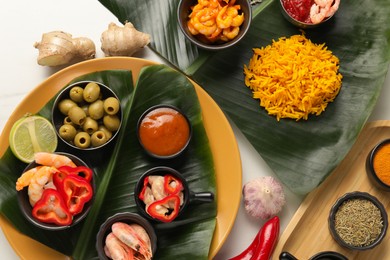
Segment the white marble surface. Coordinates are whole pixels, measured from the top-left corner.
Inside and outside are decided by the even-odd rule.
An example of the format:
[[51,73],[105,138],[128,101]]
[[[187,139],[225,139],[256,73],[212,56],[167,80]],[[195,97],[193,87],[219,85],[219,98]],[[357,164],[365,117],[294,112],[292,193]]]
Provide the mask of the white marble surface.
[[[42,33],[57,30],[61,30],[71,33],[74,37],[85,36],[90,38],[95,42],[97,49],[97,57],[103,57],[100,47],[100,36],[110,22],[117,22],[116,18],[96,0],[86,0],[80,1],[76,0],[60,1],[42,0],[38,1],[7,1],[0,10],[0,23],[3,27],[0,44],[1,55],[0,70],[0,131],[2,130],[9,117],[20,101],[41,82],[58,70],[40,66],[36,62],[38,51],[33,48],[33,42],[40,41]],[[252,219],[244,212],[243,205],[241,204],[234,226],[228,238],[215,259],[226,259],[239,253],[248,246],[259,229],[264,222]],[[237,129],[233,126],[237,139],[242,159],[243,183],[259,176],[274,174],[250,144]],[[390,78],[388,77],[385,82],[384,88],[370,120],[390,120],[390,103],[388,99],[390,95]],[[280,215],[282,232],[300,204],[303,198],[286,190],[287,200],[287,205]],[[0,250],[2,259],[19,259],[1,231],[0,234]],[[149,50],[138,52],[136,56],[159,61],[157,57]]]

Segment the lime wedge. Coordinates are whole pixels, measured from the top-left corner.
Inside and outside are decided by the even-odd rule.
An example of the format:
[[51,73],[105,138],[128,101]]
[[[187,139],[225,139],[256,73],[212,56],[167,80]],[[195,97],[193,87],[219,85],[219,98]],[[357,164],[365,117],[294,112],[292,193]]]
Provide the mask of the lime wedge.
[[50,121],[45,118],[41,116],[35,115],[27,115],[16,121],[12,127],[10,133],[9,139],[10,147],[14,155],[20,160],[24,162],[29,163],[34,160],[34,153],[39,152],[49,152],[51,153],[55,151],[57,146],[57,136],[54,128]]

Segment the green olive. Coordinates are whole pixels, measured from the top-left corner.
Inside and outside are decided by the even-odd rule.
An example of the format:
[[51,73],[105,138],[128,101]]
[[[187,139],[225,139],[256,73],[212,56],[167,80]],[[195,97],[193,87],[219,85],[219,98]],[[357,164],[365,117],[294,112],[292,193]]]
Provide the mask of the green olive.
[[84,89],[83,93],[83,97],[86,102],[91,103],[95,101],[99,98],[100,94],[100,88],[98,84],[94,82],[89,82]]
[[64,126],[65,125],[69,124],[75,126],[75,124],[73,124],[73,123],[69,117],[70,116],[66,116],[63,121]]
[[65,124],[61,126],[58,131],[59,131],[59,134],[64,140],[68,141],[72,141],[74,138],[77,132],[75,127],[73,125],[69,124]]
[[83,88],[79,86],[75,86],[73,87],[72,87],[69,93],[70,99],[74,101],[75,102],[80,102],[84,101],[83,94]]
[[89,116],[89,105],[87,104],[85,104],[80,107],[83,109],[86,114],[86,116]]
[[103,125],[99,125],[98,130],[101,131],[103,131],[106,135],[108,140],[109,139],[112,137],[112,132],[109,130]]
[[118,116],[116,115],[105,115],[103,118],[103,123],[105,127],[109,130],[113,132],[114,131],[118,130],[120,125],[120,120]]
[[88,113],[91,118],[97,120],[101,119],[102,118],[104,114],[103,101],[101,100],[96,100],[96,101],[89,105],[88,109]]
[[119,110],[120,108],[120,104],[119,100],[114,97],[108,97],[108,98],[104,100],[104,110],[107,114],[111,115],[115,115]]
[[86,117],[85,120],[85,121],[82,127],[84,131],[91,135],[93,133],[98,130],[98,122],[90,117]]
[[99,130],[95,132],[91,135],[91,143],[93,147],[97,147],[102,145],[106,143],[108,140],[106,133],[103,131]]
[[58,108],[62,114],[67,115],[68,115],[69,110],[73,107],[78,105],[73,101],[70,99],[64,99],[60,101],[58,105]]
[[74,139],[74,142],[75,146],[76,146],[83,149],[88,148],[90,148],[89,147],[91,143],[91,139],[89,134],[85,132],[81,132],[77,133]]
[[68,115],[72,122],[77,125],[83,125],[85,121],[86,117],[86,114],[83,109],[77,106],[74,106],[69,110]]

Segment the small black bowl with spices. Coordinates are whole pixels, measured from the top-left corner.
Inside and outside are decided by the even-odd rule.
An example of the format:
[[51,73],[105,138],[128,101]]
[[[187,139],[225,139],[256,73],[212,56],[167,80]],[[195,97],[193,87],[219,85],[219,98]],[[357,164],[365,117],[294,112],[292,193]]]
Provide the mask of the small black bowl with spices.
[[374,248],[381,243],[386,234],[388,226],[388,219],[386,211],[382,203],[377,198],[366,192],[353,191],[353,192],[347,193],[338,199],[331,209],[328,221],[331,235],[341,246],[353,250],[366,250]]
[[385,139],[376,145],[370,152],[367,157],[366,164],[366,168],[367,174],[371,182],[378,188],[385,191],[390,191],[390,139]]

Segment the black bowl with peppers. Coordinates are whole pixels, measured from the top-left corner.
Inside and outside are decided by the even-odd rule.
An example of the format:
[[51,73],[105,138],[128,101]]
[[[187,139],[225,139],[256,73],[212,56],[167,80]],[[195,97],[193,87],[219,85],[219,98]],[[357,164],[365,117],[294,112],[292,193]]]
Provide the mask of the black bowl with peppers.
[[38,169],[44,167],[55,168],[53,175],[48,180],[42,179],[45,182],[40,199],[35,202],[34,207],[30,202],[29,187],[31,183],[18,192],[18,201],[22,213],[29,222],[40,228],[48,230],[61,230],[69,228],[79,223],[85,218],[89,211],[93,202],[95,187],[93,170],[81,159],[69,153],[58,152],[53,154],[67,157],[74,163],[76,167],[72,166],[62,166],[58,167],[44,166],[33,161],[24,169],[23,174],[34,168]]
[[139,179],[135,187],[134,196],[137,207],[141,214],[150,220],[162,223],[168,223],[174,221],[188,206],[191,202],[210,202],[214,200],[214,194],[210,192],[201,192],[195,193],[191,191],[185,178],[176,170],[172,168],[164,166],[159,166],[146,171]]

